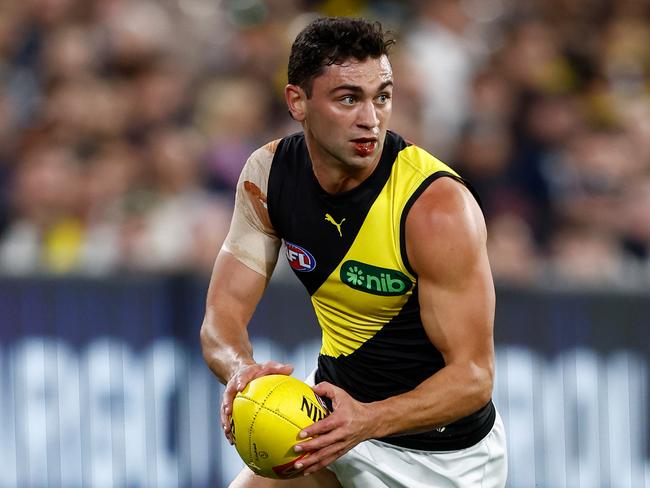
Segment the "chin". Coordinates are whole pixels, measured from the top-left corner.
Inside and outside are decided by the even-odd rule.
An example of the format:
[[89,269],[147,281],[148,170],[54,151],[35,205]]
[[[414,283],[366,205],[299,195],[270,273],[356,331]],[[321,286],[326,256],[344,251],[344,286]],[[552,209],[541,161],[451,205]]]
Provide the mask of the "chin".
[[368,156],[364,156],[354,155],[353,157],[346,160],[345,163],[350,168],[358,170],[362,170],[367,168],[373,164],[377,158],[374,152]]

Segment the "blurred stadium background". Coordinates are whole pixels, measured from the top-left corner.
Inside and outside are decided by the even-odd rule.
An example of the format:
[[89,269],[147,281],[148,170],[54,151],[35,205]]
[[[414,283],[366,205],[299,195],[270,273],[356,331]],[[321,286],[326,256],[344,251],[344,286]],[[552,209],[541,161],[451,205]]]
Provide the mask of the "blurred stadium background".
[[[289,47],[300,27],[317,15],[355,15],[381,20],[399,40],[392,57],[397,87],[392,128],[444,160],[473,182],[482,196],[489,228],[489,252],[498,289],[496,402],[509,429],[510,487],[650,487],[649,384],[650,320],[650,3],[646,0],[431,0],[427,1],[171,0],[4,0],[0,2],[0,454],[0,487],[223,487],[242,465],[221,437],[217,416],[221,388],[202,363],[197,339],[209,271],[229,224],[235,180],[249,152],[268,141],[299,129],[286,114],[282,93]],[[257,357],[293,361],[300,377],[313,367],[320,337],[306,298],[281,262],[251,327]]]

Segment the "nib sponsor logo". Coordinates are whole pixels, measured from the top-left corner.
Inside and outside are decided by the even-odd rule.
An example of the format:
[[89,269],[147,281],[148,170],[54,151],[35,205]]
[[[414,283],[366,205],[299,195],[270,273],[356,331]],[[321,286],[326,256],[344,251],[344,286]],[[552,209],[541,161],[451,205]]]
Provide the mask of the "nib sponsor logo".
[[303,248],[295,244],[291,243],[285,241],[286,251],[286,257],[292,269],[301,272],[311,272],[316,266],[316,260],[310,252]]
[[354,289],[375,295],[390,296],[402,295],[408,292],[412,286],[410,279],[405,275],[399,271],[375,266],[352,260],[347,260],[342,266],[340,270],[340,278],[343,283]]

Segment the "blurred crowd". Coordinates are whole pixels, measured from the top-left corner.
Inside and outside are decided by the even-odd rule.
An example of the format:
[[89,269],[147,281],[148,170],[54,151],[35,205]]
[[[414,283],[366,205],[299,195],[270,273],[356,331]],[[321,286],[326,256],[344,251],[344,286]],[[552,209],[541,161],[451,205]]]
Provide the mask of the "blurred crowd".
[[0,3],[0,272],[8,274],[209,271],[228,228],[236,180],[248,154],[266,142],[300,129],[286,113],[283,96],[288,54],[294,36],[308,21],[320,15],[351,15],[380,20],[398,39],[392,55],[396,86],[392,128],[457,169],[479,191],[488,223],[490,256],[496,280],[518,284],[541,283],[593,286],[650,283],[650,4],[645,0],[419,0],[404,1],[192,0],[5,0]]

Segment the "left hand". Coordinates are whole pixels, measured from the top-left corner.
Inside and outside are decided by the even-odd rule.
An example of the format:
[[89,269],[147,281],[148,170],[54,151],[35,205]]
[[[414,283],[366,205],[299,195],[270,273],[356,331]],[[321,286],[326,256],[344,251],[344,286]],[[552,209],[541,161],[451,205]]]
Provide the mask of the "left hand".
[[311,474],[327,466],[361,442],[372,437],[372,427],[376,423],[371,414],[369,404],[358,402],[343,390],[327,382],[322,382],[312,388],[316,394],[332,399],[333,412],[325,418],[304,429],[299,435],[305,438],[314,437],[298,444],[293,448],[297,453],[308,452],[309,455],[301,459],[295,465],[296,469],[303,469],[305,475]]

